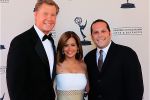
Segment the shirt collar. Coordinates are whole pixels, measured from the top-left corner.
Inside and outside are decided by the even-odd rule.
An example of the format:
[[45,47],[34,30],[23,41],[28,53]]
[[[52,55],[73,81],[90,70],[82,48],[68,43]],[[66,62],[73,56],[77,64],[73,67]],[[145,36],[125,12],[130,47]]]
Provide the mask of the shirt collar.
[[97,47],[97,52],[99,55],[99,51],[102,50],[103,50],[104,53],[107,54],[109,48],[112,42],[113,41],[111,41],[108,46],[102,49],[101,49]]
[[42,39],[45,34],[35,25],[34,24],[34,29],[35,29],[41,41],[42,41]]
[[[34,28],[36,31],[41,41],[42,41],[42,39],[45,34],[46,33],[43,33],[34,23]],[[48,35],[51,33],[47,34]]]

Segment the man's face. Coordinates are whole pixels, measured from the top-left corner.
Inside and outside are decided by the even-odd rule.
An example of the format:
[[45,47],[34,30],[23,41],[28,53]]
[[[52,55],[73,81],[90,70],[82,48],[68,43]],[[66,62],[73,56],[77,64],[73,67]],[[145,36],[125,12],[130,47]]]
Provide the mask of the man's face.
[[52,30],[55,25],[56,21],[56,15],[57,17],[56,11],[56,7],[51,5],[45,4],[45,3],[40,6],[40,7],[37,11],[36,10],[34,14],[35,18],[35,24],[43,33],[47,34]]
[[98,22],[92,25],[92,30],[93,30],[91,34],[92,35],[92,39],[96,46],[101,49],[106,47],[106,45],[107,47],[111,40],[111,33],[107,28],[107,27],[106,23],[102,22]]

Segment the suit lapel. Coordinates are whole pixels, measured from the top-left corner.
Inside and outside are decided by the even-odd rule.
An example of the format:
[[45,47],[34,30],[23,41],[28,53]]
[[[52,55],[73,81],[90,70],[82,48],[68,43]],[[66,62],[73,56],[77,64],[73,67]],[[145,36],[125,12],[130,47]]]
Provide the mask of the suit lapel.
[[110,61],[113,60],[114,55],[115,57],[115,52],[114,54],[115,50],[114,46],[115,48],[115,44],[116,43],[112,42],[106,56],[105,60],[103,64],[101,72],[102,71],[103,72],[111,66],[108,65],[112,62]]
[[[48,58],[46,52],[42,43],[35,30],[34,27],[31,28],[33,40],[35,43],[35,50],[39,56],[42,62],[50,69],[49,66]],[[56,72],[56,51],[54,51],[54,64],[53,69],[52,73],[53,71],[52,75],[52,79],[54,79],[56,74],[55,70]],[[50,71],[49,72],[50,74]]]
[[54,80],[56,73],[56,51],[54,51],[54,60],[53,71],[52,76],[52,80]]
[[46,51],[45,51],[43,46],[40,40],[41,39],[38,39],[35,46],[35,49],[37,53],[43,62],[44,64],[48,65],[49,64],[48,59],[46,53]]
[[96,58],[97,54],[96,56],[97,49],[94,49],[92,55],[91,54],[91,59],[93,66],[96,66],[96,69],[95,70],[99,72],[100,72],[98,68],[98,66]]
[[49,63],[48,60],[46,53],[46,51],[45,51],[41,41],[39,37],[34,28],[33,26],[30,30],[32,32],[30,34],[34,43],[34,46],[35,50],[39,56],[41,60],[44,64],[48,66]]

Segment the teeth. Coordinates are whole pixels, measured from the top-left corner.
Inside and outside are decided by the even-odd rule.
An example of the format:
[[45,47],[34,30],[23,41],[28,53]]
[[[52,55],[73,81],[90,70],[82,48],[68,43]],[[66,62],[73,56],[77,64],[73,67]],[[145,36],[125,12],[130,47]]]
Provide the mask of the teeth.
[[50,23],[46,23],[44,24],[50,25]]
[[54,24],[47,21],[43,22],[48,25],[51,25]]
[[70,54],[68,55],[75,53],[71,51],[66,53]]
[[72,54],[72,52],[68,52],[68,54]]
[[99,39],[96,41],[103,41],[103,39]]
[[98,41],[102,41],[106,39],[103,38],[99,38],[101,39],[98,39]]

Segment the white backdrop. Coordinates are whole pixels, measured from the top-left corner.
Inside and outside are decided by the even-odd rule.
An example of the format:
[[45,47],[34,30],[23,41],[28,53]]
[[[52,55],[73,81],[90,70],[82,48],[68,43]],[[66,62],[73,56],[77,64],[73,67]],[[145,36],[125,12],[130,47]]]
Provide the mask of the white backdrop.
[[[150,54],[149,49],[150,51],[150,40],[149,42],[150,37],[149,32],[150,32],[149,23],[150,23],[149,16],[149,10],[148,5],[150,5],[150,3],[146,0],[129,0],[129,2],[134,4],[136,8],[120,8],[122,4],[126,3],[126,0],[55,0],[58,4],[60,7],[60,12],[57,19],[57,23],[56,26],[53,31],[55,35],[55,37],[54,35],[56,45],[59,38],[62,33],[69,30],[75,31],[79,36],[83,41],[83,39],[80,31],[80,27],[74,21],[76,17],[78,17],[82,18],[82,22],[81,25],[85,25],[86,20],[87,20],[87,24],[83,30],[82,31],[87,37],[84,39],[92,42],[92,45],[84,45],[83,47],[84,51],[84,55],[89,51],[94,48],[93,42],[91,40],[90,33],[90,26],[93,21],[99,18],[106,20],[110,24],[113,35],[113,41],[117,43],[129,46],[135,50],[136,51],[142,66],[143,77],[144,81],[144,100],[150,100],[148,96],[150,88],[148,84],[150,79],[148,74],[150,65],[149,60]],[[6,72],[5,74],[6,68],[6,63],[7,55],[10,43],[13,38],[17,35],[23,32],[31,27],[34,23],[33,9],[35,4],[36,0],[0,0],[0,43],[1,47],[0,52],[0,81],[1,79],[0,86],[0,99],[4,94],[4,100],[9,100],[6,83]],[[3,47],[4,45],[5,49]]]

